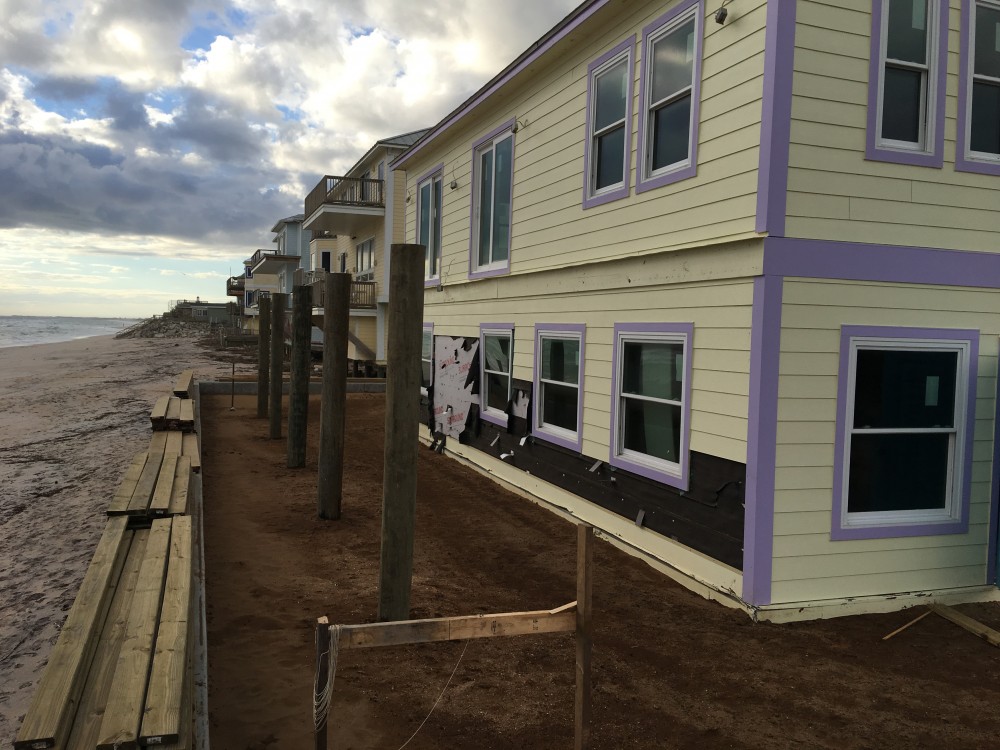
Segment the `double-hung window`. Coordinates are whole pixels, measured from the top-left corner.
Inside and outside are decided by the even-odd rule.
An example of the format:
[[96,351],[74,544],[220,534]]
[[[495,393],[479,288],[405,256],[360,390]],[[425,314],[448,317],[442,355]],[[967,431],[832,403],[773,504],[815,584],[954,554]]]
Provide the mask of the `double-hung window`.
[[536,366],[533,405],[535,433],[551,442],[578,451],[582,446],[583,371],[585,326],[581,325],[555,325],[537,324],[535,331],[535,346]]
[[421,389],[422,393],[426,394],[427,390],[433,383],[433,344],[434,340],[433,333],[433,324],[424,323],[422,334],[421,363]]
[[683,2],[646,28],[643,33],[639,139],[640,167],[636,188],[637,192],[654,188],[694,175],[696,171],[696,153],[702,37],[702,2]]
[[957,533],[967,530],[978,331],[885,329],[844,326],[842,333],[832,539],[849,539]]
[[635,38],[631,37],[592,63],[588,69],[588,89],[586,169],[583,206],[586,208],[628,196],[631,147],[633,60]]
[[506,272],[509,268],[511,236],[514,138],[512,121],[477,142],[474,147],[473,160],[473,214],[472,245],[470,277],[474,278]]
[[867,158],[926,166],[941,167],[943,160],[943,141],[946,63],[947,55],[947,0],[874,0],[868,108]]
[[508,324],[482,324],[480,333],[481,347],[481,390],[481,415],[485,420],[507,426],[507,407],[512,395],[513,326]]
[[609,462],[613,465],[684,490],[688,489],[688,429],[690,406],[690,349],[694,327],[691,323],[663,324],[620,324],[615,326],[612,380],[612,436]]
[[372,280],[374,273],[374,237],[361,243],[356,246],[356,279],[360,281],[368,280]]
[[442,174],[439,167],[436,173],[418,182],[417,197],[417,213],[418,219],[417,236],[418,244],[425,246],[425,281],[436,281],[440,279],[441,214],[442,200]]
[[961,65],[962,77],[959,89],[959,112],[956,168],[963,171],[973,171],[1000,176],[1000,0],[980,0],[963,4]]

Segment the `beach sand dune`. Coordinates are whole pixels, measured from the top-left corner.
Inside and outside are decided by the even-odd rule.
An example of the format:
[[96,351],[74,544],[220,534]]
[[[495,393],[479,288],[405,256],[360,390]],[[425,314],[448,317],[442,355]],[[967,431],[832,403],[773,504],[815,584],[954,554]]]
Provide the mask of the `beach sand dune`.
[[230,374],[231,365],[190,339],[115,339],[109,335],[62,343],[0,349],[0,747],[10,747],[67,612],[74,599],[104,525],[104,511],[134,454],[146,448],[150,435],[149,412],[156,398],[167,393],[181,370],[193,367],[201,380]]

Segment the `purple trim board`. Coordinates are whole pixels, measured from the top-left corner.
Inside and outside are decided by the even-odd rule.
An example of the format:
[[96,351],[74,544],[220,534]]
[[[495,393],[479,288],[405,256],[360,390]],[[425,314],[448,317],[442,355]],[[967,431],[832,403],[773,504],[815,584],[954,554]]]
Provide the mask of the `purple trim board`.
[[[510,220],[510,230],[508,234],[508,243],[506,263],[503,267],[477,272],[475,263],[478,258],[478,252],[474,245],[478,239],[478,233],[473,230],[477,227],[475,213],[476,209],[478,178],[478,161],[476,153],[479,147],[507,131],[512,131],[516,122],[516,118],[512,118],[475,141],[472,146],[471,163],[472,161],[470,192],[470,228],[468,270],[468,276],[470,280],[508,274],[510,270],[513,233],[513,222]],[[512,220],[513,212],[513,204],[514,168],[513,161],[516,150],[516,133],[511,132],[512,150],[510,211]]]
[[888,6],[886,0],[873,0],[869,70],[869,81],[866,135],[866,159],[927,167],[941,168],[943,164],[949,21],[948,0],[929,0],[928,10],[932,3],[937,5],[937,40],[931,40],[932,52],[935,58],[931,67],[935,72],[935,99],[933,103],[933,142],[928,150],[911,150],[878,145],[879,126],[878,115],[880,102],[878,97],[883,70],[881,63],[882,33],[882,22],[885,10]]
[[[585,360],[586,324],[556,324],[536,323],[534,333],[534,347],[535,353],[534,362],[532,408],[532,434],[537,438],[571,450],[580,452],[582,445]],[[577,435],[575,441],[546,432],[539,426],[541,421],[539,416],[540,402],[540,369],[542,348],[539,341],[543,334],[559,334],[562,333],[577,334],[580,342],[579,359],[579,393],[577,409]]]
[[[595,60],[588,66],[587,75],[588,84],[587,89],[583,196],[582,207],[586,209],[617,200],[629,197],[630,191],[632,126],[633,112],[632,105],[633,95],[636,35],[633,35]],[[623,54],[627,55],[627,67],[628,71],[626,97],[624,158],[624,180],[620,187],[591,195],[592,178],[591,165],[593,138],[591,127],[592,120],[594,72],[613,59]]]
[[971,56],[973,15],[976,4],[973,0],[967,0],[962,3],[960,41],[960,65],[959,72],[957,134],[955,166],[956,171],[972,172],[990,175],[1000,175],[1000,163],[969,158],[968,140],[970,123],[969,112],[971,106],[970,93],[973,67]]
[[768,233],[771,237],[784,236],[787,196],[796,22],[796,0],[769,0],[767,7],[760,152],[758,178],[756,221],[756,233]]
[[[611,400],[611,435],[609,451],[609,464],[684,491],[689,490],[690,456],[690,424],[694,323],[616,323],[614,327]],[[642,340],[642,335],[651,333],[658,334],[665,333],[682,335],[684,339],[684,376],[682,402],[681,448],[679,464],[681,472],[679,476],[649,466],[616,453],[618,438],[618,415],[619,397],[618,392],[621,336]]]
[[[831,535],[831,540],[877,539],[929,535],[962,534],[968,532],[975,419],[979,330],[937,329],[844,325],[841,329],[841,340],[838,384]],[[905,524],[870,526],[844,526],[841,522],[844,508],[845,448],[846,432],[850,417],[847,413],[847,392],[849,377],[851,340],[860,337],[968,342],[969,346],[968,379],[966,399],[965,450],[963,458],[963,476],[960,499],[959,519],[920,524]]]
[[[697,175],[697,152],[700,117],[700,94],[702,57],[704,30],[704,0],[684,0],[645,27],[642,33],[640,87],[639,91],[636,190],[637,194],[673,183]],[[689,162],[686,166],[658,175],[645,176],[647,146],[646,142],[648,114],[646,110],[647,84],[647,61],[649,57],[649,37],[688,11],[694,7],[695,31],[694,35],[695,43],[693,76],[688,154]]]
[[509,333],[511,341],[511,357],[509,378],[513,380],[514,330],[514,323],[480,323],[480,367],[479,372],[480,378],[479,397],[480,415],[481,419],[507,429],[507,417],[500,418],[487,412],[485,393],[486,374],[485,373],[486,363],[484,333],[505,332]]

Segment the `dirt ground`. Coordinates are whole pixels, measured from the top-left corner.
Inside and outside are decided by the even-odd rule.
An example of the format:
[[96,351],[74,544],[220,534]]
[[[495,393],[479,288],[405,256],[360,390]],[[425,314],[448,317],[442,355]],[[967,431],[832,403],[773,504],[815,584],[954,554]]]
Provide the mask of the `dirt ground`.
[[[879,748],[996,748],[1000,742],[1000,651],[934,615],[885,643],[880,638],[915,617],[917,610],[787,625],[753,624],[746,615],[702,599],[605,542],[598,540],[594,555],[593,748]],[[350,395],[343,519],[320,522],[315,510],[318,401],[310,403],[309,462],[303,470],[285,468],[285,441],[267,440],[267,421],[255,419],[256,397],[240,397],[231,413],[227,396],[206,397],[202,404],[212,750],[312,747],[313,623],[324,613],[334,623],[374,622],[377,608],[384,404],[381,395]],[[574,639],[562,634],[341,652],[333,695],[331,749],[398,749],[425,719],[454,670],[454,678],[427,722],[407,747],[413,750],[515,748],[522,750],[569,748],[573,745]],[[551,608],[575,599],[575,531],[570,524],[444,456],[420,449],[412,616],[427,617]],[[1000,629],[1000,606],[970,605],[961,610]]]

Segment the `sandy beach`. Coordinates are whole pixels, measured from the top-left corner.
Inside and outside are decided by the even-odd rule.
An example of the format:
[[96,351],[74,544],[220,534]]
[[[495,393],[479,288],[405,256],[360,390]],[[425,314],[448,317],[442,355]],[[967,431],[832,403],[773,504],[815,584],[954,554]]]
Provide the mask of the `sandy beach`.
[[146,445],[150,434],[149,411],[156,398],[168,392],[180,370],[193,367],[201,380],[230,374],[231,365],[189,338],[117,340],[107,335],[62,343],[0,349],[0,747],[9,747],[82,579],[104,524],[103,512],[133,455]]

